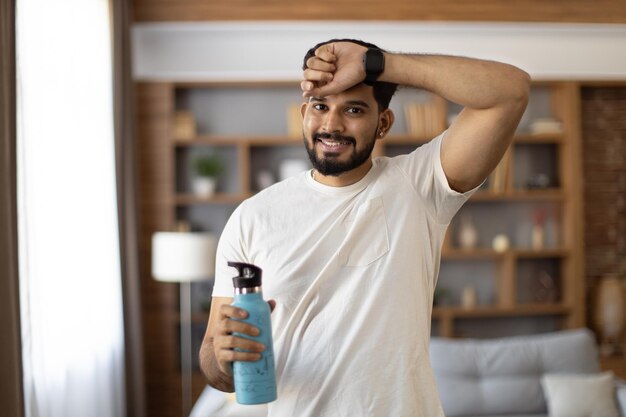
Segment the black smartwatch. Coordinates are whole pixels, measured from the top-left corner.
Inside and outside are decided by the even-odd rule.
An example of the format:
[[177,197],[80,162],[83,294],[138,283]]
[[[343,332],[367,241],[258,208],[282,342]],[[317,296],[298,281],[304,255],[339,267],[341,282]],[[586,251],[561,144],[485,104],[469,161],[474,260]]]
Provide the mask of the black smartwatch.
[[363,82],[367,85],[371,86],[375,83],[377,79],[384,70],[384,54],[382,50],[375,48],[368,48],[364,55],[363,62],[366,75]]

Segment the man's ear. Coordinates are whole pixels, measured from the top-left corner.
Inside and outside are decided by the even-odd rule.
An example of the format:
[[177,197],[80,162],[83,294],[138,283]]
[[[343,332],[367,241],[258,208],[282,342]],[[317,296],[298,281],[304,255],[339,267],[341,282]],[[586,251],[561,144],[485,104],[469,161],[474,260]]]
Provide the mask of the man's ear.
[[304,117],[308,103],[307,102],[303,102],[300,109],[301,115],[304,120]]
[[378,138],[384,137],[389,131],[393,125],[395,119],[395,115],[391,109],[388,108],[379,114],[379,131],[383,133],[382,135],[378,136]]

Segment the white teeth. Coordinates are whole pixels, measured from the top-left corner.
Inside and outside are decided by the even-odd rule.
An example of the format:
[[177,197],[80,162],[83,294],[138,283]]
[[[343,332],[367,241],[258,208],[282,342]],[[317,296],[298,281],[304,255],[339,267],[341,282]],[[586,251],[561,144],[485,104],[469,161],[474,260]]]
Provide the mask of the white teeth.
[[347,144],[347,142],[333,141],[329,141],[322,139],[321,138],[321,142],[326,146],[333,147],[338,147]]

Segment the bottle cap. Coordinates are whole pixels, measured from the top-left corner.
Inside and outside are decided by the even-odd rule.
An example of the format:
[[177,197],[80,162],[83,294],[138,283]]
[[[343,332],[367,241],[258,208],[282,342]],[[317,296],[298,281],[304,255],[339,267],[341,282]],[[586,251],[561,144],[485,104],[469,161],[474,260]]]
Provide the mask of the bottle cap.
[[237,262],[228,262],[228,265],[237,269],[238,271],[238,276],[233,277],[233,284],[235,288],[246,288],[261,287],[262,283],[262,269],[252,264]]

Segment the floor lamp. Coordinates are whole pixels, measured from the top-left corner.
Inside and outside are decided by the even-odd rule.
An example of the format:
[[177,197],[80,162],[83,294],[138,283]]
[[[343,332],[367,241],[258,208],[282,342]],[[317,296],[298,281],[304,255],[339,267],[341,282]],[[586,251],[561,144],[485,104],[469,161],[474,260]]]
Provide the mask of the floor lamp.
[[182,405],[183,417],[188,417],[192,404],[192,364],[191,331],[191,283],[210,279],[214,276],[215,266],[216,238],[211,233],[183,232],[155,232],[152,237],[152,277],[158,281],[179,283],[180,307],[180,349],[181,371]]

